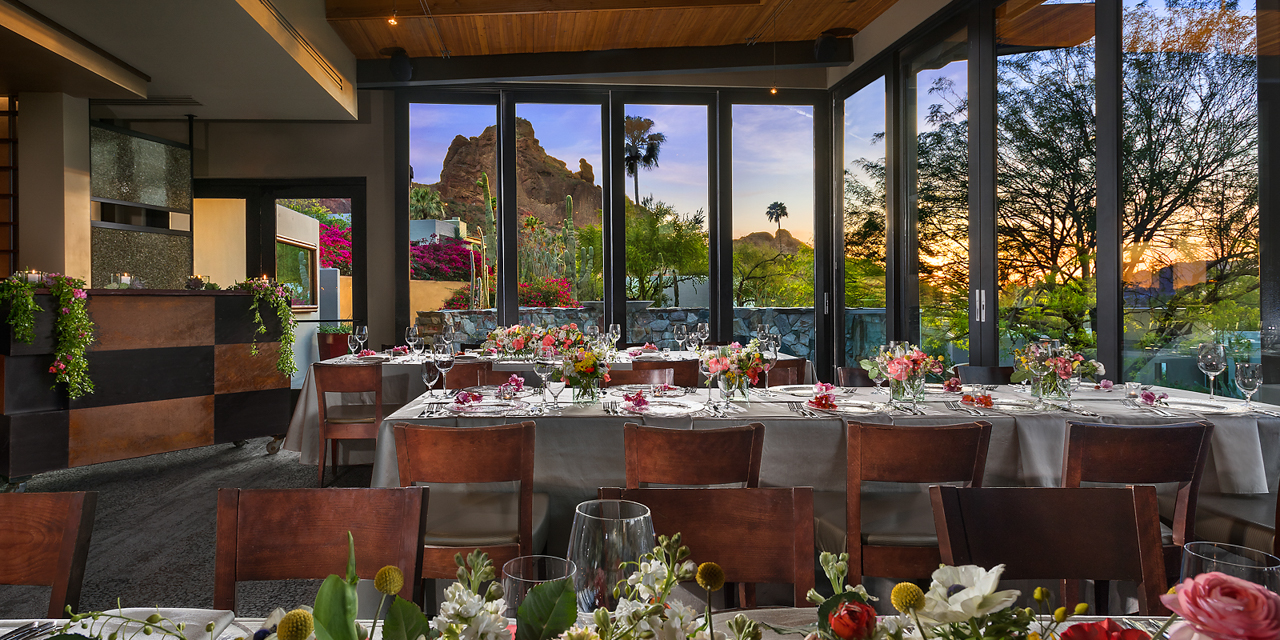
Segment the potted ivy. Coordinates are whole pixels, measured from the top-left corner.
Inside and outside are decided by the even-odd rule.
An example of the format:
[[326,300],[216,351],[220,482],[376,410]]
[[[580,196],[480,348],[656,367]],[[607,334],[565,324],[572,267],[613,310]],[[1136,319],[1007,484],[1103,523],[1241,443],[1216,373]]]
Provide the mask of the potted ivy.
[[349,350],[348,343],[348,337],[352,331],[352,327],[350,323],[340,324],[320,324],[318,329],[317,338],[318,351],[320,360],[326,360],[347,354]]

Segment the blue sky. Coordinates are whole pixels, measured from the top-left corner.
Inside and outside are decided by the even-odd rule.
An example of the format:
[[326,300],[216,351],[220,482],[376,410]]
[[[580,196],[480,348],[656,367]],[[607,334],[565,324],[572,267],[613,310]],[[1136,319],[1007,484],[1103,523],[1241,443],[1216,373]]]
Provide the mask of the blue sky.
[[[786,203],[789,214],[782,226],[804,241],[813,241],[812,109],[807,107],[738,105],[734,107],[734,238],[761,230],[772,232],[777,227],[766,219],[764,211],[774,200]],[[667,135],[655,170],[642,170],[639,177],[641,198],[651,195],[674,206],[678,212],[691,213],[707,207],[708,191],[707,162],[707,114],[704,106],[630,105],[626,113],[654,119],[654,129]],[[436,183],[449,145],[456,135],[477,136],[496,121],[496,109],[491,106],[414,104],[410,108],[410,160],[418,183]],[[530,121],[544,150],[577,171],[579,158],[586,158],[600,175],[600,108],[584,105],[518,104],[517,115]],[[633,182],[628,176],[627,194],[632,196]]]

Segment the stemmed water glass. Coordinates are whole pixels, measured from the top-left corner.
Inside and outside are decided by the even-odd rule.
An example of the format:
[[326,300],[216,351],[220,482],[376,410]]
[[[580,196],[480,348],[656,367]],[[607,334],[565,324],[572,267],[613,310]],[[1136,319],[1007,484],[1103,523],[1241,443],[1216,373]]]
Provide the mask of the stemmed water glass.
[[355,357],[359,350],[360,344],[359,338],[353,333],[348,335],[348,344],[351,356]]
[[553,360],[555,366],[546,385],[548,390],[551,394],[554,402],[553,408],[559,411],[559,405],[558,398],[560,394],[567,386],[562,373],[566,365],[563,359],[557,361]]
[[1252,410],[1252,405],[1251,400],[1252,396],[1258,389],[1262,382],[1261,363],[1236,363],[1235,380],[1236,387],[1245,395],[1245,406],[1246,410]]
[[442,381],[442,387],[445,397],[448,397],[447,380],[448,372],[452,369],[455,363],[452,344],[445,336],[440,336],[435,339],[433,346],[433,353],[435,365],[439,370]]
[[541,406],[547,408],[546,395],[549,377],[559,364],[556,358],[556,352],[554,348],[550,347],[539,347],[535,352],[534,371],[542,381]]
[[762,354],[764,358],[765,390],[769,389],[769,373],[776,365],[780,356],[780,336],[766,336],[761,342]]
[[427,389],[427,397],[432,398],[437,397],[435,392],[434,387],[440,377],[440,371],[434,362],[430,360],[422,359],[422,379]]
[[418,335],[418,330],[416,325],[411,325],[406,329],[405,336],[406,344],[415,355],[418,353],[418,345],[421,343]]
[[368,329],[367,325],[354,326],[354,334],[358,340],[361,350],[363,350],[368,336]]
[[683,324],[679,324],[674,327],[673,330],[674,337],[679,344],[682,351],[685,350],[686,343],[689,339],[689,330],[687,325]]
[[587,324],[584,328],[584,334],[586,337],[591,348],[594,349],[599,346],[600,338],[600,327],[594,324]]
[[698,323],[696,327],[694,338],[699,342],[699,348],[703,347],[710,336],[709,323]]
[[609,348],[612,350],[616,350],[618,341],[622,335],[621,324],[614,323],[609,325],[607,334],[609,341]]
[[712,379],[710,367],[710,362],[703,350],[699,349],[698,355],[699,363],[699,369],[703,377],[706,381],[708,390],[708,407],[712,402]]
[[1197,365],[1200,370],[1208,376],[1209,382],[1210,400],[1214,400],[1214,384],[1216,376],[1225,371],[1227,365],[1224,345],[1215,342],[1198,344]]

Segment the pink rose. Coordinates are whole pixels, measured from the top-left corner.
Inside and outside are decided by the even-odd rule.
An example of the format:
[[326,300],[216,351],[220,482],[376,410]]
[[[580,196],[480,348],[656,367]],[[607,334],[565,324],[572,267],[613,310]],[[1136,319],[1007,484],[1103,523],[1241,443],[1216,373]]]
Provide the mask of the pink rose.
[[517,337],[512,343],[512,347],[517,350],[523,349],[525,345],[525,339],[522,337]]
[[1058,376],[1063,379],[1068,379],[1072,377],[1074,372],[1071,366],[1068,362],[1058,364],[1057,371]]
[[886,368],[889,377],[895,380],[904,381],[909,376],[911,367],[909,362],[903,357],[891,359],[887,364]]
[[1280,596],[1256,584],[1217,572],[1197,575],[1176,586],[1176,594],[1160,596],[1162,603],[1185,620],[1186,624],[1174,628],[1170,640],[1190,640],[1198,636],[1221,640],[1271,640],[1280,637]]
[[542,342],[542,346],[547,347],[551,347],[555,345],[555,339],[552,335],[548,334],[543,338]]
[[1099,384],[1099,388],[1106,390],[1113,389],[1114,383],[1108,379],[1103,379]]

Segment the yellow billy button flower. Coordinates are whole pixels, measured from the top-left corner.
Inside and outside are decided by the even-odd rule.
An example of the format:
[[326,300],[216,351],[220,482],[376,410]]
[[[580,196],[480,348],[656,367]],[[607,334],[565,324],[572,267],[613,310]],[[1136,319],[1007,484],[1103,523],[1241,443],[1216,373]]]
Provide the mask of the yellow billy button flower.
[[713,562],[704,562],[698,566],[696,574],[696,582],[700,587],[709,592],[714,592],[723,588],[726,578],[723,569],[717,564]]
[[1074,611],[1075,615],[1083,615],[1087,613],[1089,608],[1087,604],[1082,602],[1076,605]]
[[302,609],[295,609],[284,616],[277,625],[277,637],[281,640],[305,640],[313,633],[314,625],[312,614]]
[[1027,640],[1041,640],[1041,637],[1039,633],[1033,631],[1028,633]]
[[[1065,621],[1067,617],[1067,611],[1065,607],[1058,607],[1054,612],[1053,617],[1056,622],[1061,623]],[[281,640],[286,640],[282,638]]]
[[380,569],[375,576],[375,587],[379,592],[389,596],[397,595],[403,588],[404,584],[404,576],[401,570],[397,566],[388,565]]
[[921,588],[915,584],[908,582],[901,582],[894,587],[891,592],[891,603],[894,608],[900,612],[905,614],[920,608],[924,603],[924,594]]
[[1048,596],[1047,591],[1044,587],[1036,587],[1033,592],[1033,598],[1038,602],[1042,602],[1046,600]]

